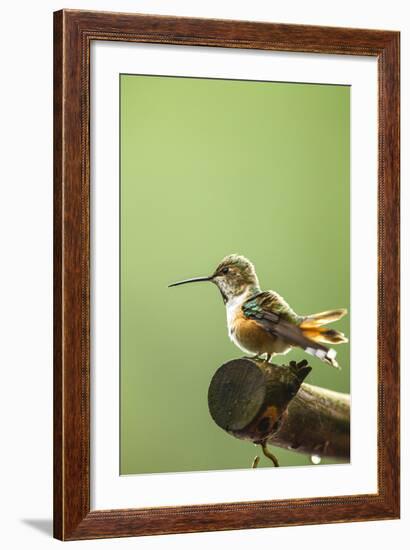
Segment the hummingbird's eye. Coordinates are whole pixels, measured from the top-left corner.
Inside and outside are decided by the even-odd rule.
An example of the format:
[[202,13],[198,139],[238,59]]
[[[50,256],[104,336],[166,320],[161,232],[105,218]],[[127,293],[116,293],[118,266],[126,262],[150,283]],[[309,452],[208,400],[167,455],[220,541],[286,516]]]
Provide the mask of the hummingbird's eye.
[[221,272],[223,274],[227,274],[229,271],[229,267],[226,267],[222,269]]

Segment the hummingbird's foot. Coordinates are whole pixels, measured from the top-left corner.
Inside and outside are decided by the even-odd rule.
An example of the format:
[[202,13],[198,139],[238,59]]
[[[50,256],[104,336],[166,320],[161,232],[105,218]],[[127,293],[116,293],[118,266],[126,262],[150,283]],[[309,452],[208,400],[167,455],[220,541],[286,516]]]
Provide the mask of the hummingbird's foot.
[[266,353],[266,357],[265,362],[268,363],[269,363],[272,356],[272,354]]

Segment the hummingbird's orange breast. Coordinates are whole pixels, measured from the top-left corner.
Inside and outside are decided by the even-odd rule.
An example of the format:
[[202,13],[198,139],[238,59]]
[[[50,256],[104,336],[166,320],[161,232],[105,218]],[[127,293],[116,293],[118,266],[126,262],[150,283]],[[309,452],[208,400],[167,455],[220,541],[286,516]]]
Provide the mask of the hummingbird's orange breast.
[[238,314],[234,323],[234,335],[240,347],[252,353],[263,353],[267,351],[267,348],[271,346],[272,342],[272,336],[259,326],[256,321],[246,318],[242,312]]
[[246,352],[259,355],[266,353],[270,354],[286,352],[289,347],[286,343],[266,331],[257,321],[249,319],[244,315],[241,307],[238,307],[232,320],[230,328],[230,337],[239,348]]

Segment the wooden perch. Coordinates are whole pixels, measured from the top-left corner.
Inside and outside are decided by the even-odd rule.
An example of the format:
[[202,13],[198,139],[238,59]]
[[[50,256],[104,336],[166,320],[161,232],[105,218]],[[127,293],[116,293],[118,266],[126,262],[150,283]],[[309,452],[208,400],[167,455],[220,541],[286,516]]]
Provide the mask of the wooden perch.
[[230,361],[219,368],[214,375],[209,388],[208,397],[209,412],[217,425],[235,437],[264,445],[268,444],[311,455],[336,458],[345,461],[350,460],[350,396],[307,384],[302,383],[311,370],[306,361],[280,366],[249,358],[242,358]]

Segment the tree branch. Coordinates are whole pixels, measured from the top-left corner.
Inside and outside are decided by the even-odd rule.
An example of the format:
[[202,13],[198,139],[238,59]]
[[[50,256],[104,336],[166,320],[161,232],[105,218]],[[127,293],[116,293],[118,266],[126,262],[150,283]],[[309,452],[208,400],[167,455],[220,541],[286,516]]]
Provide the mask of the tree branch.
[[235,437],[257,443],[265,443],[311,455],[336,458],[345,461],[350,460],[350,396],[323,388],[302,383],[311,370],[306,361],[280,366],[249,358],[242,358],[230,361],[219,368],[216,372],[209,387],[208,398],[209,411],[217,425]]

